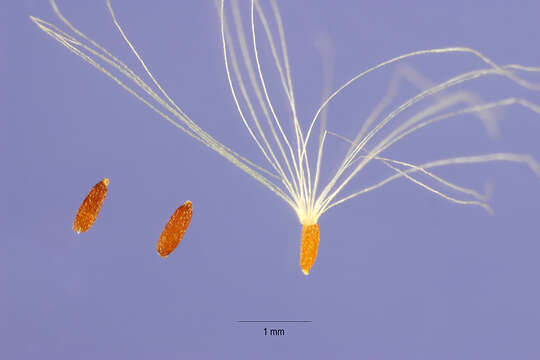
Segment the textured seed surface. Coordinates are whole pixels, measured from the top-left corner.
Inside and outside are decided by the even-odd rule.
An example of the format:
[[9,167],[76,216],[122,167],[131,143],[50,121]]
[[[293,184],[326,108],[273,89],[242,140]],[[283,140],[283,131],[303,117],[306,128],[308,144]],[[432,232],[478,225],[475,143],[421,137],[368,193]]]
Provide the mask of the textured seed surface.
[[317,254],[319,243],[320,233],[318,224],[312,224],[308,225],[303,225],[302,230],[302,234],[300,256],[300,266],[304,274],[308,275],[310,270],[314,264]]
[[106,197],[109,183],[109,178],[104,178],[92,188],[87,196],[82,203],[75,217],[73,225],[73,230],[78,233],[85,232],[91,228],[98,216],[104,201]]
[[156,247],[158,253],[164,258],[174,251],[182,239],[190,223],[192,215],[192,202],[187,201],[175,211],[169,220],[161,234]]

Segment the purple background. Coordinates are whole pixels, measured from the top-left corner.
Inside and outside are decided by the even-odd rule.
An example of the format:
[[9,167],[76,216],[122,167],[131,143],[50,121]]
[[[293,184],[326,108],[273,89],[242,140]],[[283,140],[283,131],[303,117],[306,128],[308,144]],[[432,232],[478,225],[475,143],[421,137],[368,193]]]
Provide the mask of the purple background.
[[[490,217],[482,209],[452,204],[403,179],[327,212],[319,221],[322,233],[318,259],[309,278],[297,266],[300,226],[291,208],[266,189],[213,152],[177,130],[102,75],[47,37],[27,17],[31,14],[59,25],[47,2],[27,0],[0,4],[0,154],[2,166],[0,212],[0,358],[84,359],[111,358],[224,358],[226,354],[263,358],[288,357],[386,359],[540,359],[539,220],[540,181],[524,166],[511,164],[464,166],[438,172],[462,184],[482,188],[485,179],[494,178],[497,186],[491,203],[496,213]],[[301,0],[280,3],[286,29],[298,107],[303,121],[311,116],[320,100],[322,72],[315,39],[327,35],[334,49],[334,88],[360,71],[383,60],[412,50],[458,45],[476,48],[500,63],[540,64],[540,1],[421,1],[397,2]],[[244,155],[257,154],[235,112],[225,76],[218,33],[218,21],[212,1],[112,2],[129,36],[165,87],[189,115],[212,134]],[[406,142],[396,158],[418,162],[449,156],[505,151],[529,153],[539,159],[540,116],[515,106],[503,110],[502,139],[489,141],[476,119],[472,126],[452,121],[431,128]],[[129,64],[137,65],[110,22],[104,1],[58,1],[68,19]],[[391,68],[356,85],[330,111],[329,127],[362,119],[384,92],[392,72]],[[155,252],[155,241],[173,210],[188,198],[194,205],[194,218],[184,240],[174,254],[163,261]],[[89,189],[102,177],[110,177],[109,195],[94,229],[77,237],[71,229],[74,212]],[[436,81],[482,65],[469,55],[440,55],[408,62]],[[517,94],[540,104],[540,94],[518,88],[507,80],[497,78],[471,83],[470,88],[493,100]],[[298,324],[238,324],[236,320],[284,320],[313,320]],[[286,328],[286,337],[264,337],[263,328]],[[378,180],[366,172],[362,178],[366,185]],[[413,88],[405,86],[404,95],[413,96]]]

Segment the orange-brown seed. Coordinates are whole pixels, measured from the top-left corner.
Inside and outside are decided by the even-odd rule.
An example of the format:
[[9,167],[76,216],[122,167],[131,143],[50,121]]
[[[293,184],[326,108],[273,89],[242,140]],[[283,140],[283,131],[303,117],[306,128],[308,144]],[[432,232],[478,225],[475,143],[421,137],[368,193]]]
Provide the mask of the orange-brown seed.
[[76,214],[73,225],[73,230],[78,233],[85,232],[91,228],[98,216],[104,201],[106,197],[109,183],[109,178],[104,178],[92,188],[86,198],[85,198]]
[[164,258],[174,251],[182,239],[190,223],[192,216],[192,202],[187,201],[175,211],[169,220],[161,234],[156,247],[158,253]]
[[302,230],[302,234],[300,254],[300,266],[304,274],[308,275],[311,268],[316,260],[320,237],[320,233],[318,224],[310,224],[308,225],[303,225]]

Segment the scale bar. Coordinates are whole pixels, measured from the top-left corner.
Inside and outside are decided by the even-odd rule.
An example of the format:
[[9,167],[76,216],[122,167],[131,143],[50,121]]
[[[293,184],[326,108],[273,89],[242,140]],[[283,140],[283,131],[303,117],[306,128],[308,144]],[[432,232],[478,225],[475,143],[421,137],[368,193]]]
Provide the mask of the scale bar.
[[238,320],[235,322],[242,323],[310,323],[314,321],[310,320]]

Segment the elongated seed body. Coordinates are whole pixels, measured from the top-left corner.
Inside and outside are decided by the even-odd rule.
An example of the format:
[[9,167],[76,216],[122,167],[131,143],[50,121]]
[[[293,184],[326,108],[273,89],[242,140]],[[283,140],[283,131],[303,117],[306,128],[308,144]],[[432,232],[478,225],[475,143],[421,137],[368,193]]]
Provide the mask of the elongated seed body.
[[320,233],[318,224],[310,224],[308,225],[303,225],[302,230],[301,246],[300,255],[300,266],[304,274],[308,275],[316,259],[319,243],[320,237]]
[[192,215],[192,202],[187,201],[175,211],[171,217],[163,230],[156,246],[157,252],[164,258],[174,251],[182,239],[190,223]]
[[78,233],[85,232],[91,228],[98,216],[106,197],[109,183],[109,178],[104,178],[92,188],[86,198],[85,198],[76,214],[73,225],[73,230]]

